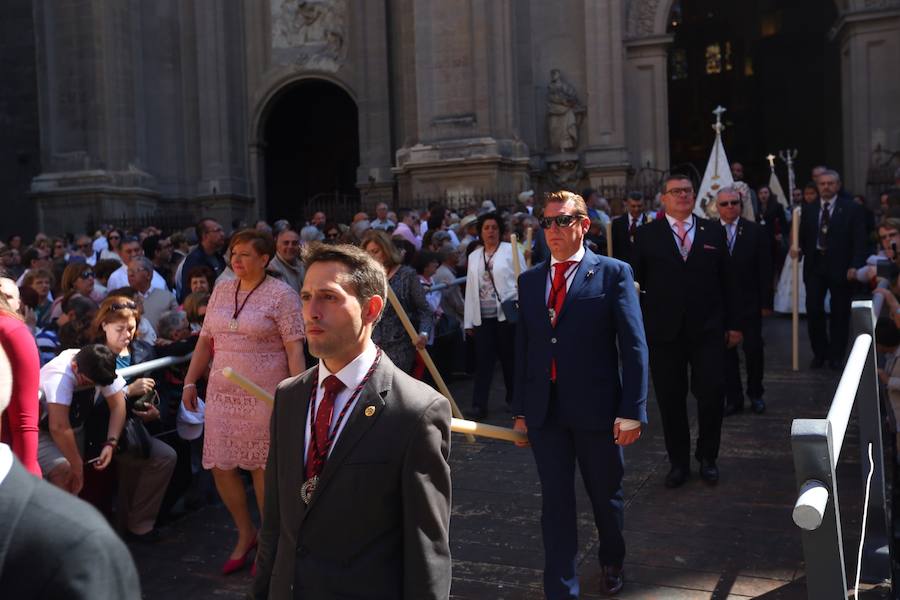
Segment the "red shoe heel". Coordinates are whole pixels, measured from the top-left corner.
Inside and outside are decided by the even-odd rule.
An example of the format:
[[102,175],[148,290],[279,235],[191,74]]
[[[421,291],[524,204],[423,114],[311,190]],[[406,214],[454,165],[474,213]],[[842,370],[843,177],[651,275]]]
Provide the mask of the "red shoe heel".
[[250,553],[257,547],[257,542],[255,539],[245,552],[242,557],[234,559],[229,558],[224,564],[222,568],[222,575],[229,575],[242,569],[245,567],[248,561]]

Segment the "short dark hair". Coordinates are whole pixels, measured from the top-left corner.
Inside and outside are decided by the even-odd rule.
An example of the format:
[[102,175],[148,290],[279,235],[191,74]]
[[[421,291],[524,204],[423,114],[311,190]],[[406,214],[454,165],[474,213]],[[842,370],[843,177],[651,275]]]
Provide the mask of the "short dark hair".
[[230,253],[237,244],[250,244],[257,254],[268,256],[271,260],[275,255],[275,242],[271,234],[267,232],[254,229],[243,229],[233,235],[229,243]]
[[206,217],[200,219],[197,223],[195,227],[195,231],[197,238],[197,243],[201,243],[203,235],[206,231],[206,224],[209,222],[214,222],[214,219]]
[[31,262],[40,258],[41,254],[40,249],[35,246],[29,246],[21,255],[21,264],[26,268],[31,268]]
[[347,244],[325,244],[321,242],[312,242],[304,246],[302,254],[302,259],[308,273],[312,265],[318,262],[336,262],[346,266],[348,273],[341,285],[344,289],[355,296],[361,305],[366,304],[373,296],[379,296],[387,302],[387,279],[385,269],[377,261],[361,248]]
[[694,183],[690,176],[686,174],[674,173],[666,176],[663,180],[661,184],[660,193],[663,194],[667,193],[667,187],[669,182],[674,181],[690,181],[693,188]]
[[502,238],[506,229],[504,218],[503,220],[497,212],[489,212],[479,216],[477,220],[477,231],[480,238],[485,221],[492,220],[497,223],[500,237]]
[[146,237],[142,243],[142,248],[145,256],[152,260],[158,251],[160,246],[161,236],[156,235]]
[[117,377],[116,370],[116,358],[112,351],[104,344],[93,344],[83,348],[76,354],[74,359],[80,373],[89,378],[97,385],[107,386],[113,383]]
[[582,190],[581,197],[586,201],[592,195],[596,193],[597,193],[595,189],[589,187]]
[[417,253],[413,261],[413,266],[419,275],[423,274],[425,269],[430,263],[435,262],[439,265],[443,262],[438,253],[429,251],[422,251]]
[[876,342],[880,345],[888,347],[895,347],[900,346],[900,333],[892,319],[885,317],[880,317],[877,321],[875,329],[875,336]]
[[644,201],[644,194],[639,191],[632,191],[627,194],[627,200]]

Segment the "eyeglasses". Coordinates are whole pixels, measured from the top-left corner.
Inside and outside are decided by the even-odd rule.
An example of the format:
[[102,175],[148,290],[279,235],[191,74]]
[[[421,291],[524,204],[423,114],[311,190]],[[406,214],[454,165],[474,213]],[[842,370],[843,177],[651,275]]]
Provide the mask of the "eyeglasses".
[[717,202],[718,206],[723,207],[734,206],[738,206],[741,204],[741,200],[731,200],[733,201],[729,201]]
[[688,187],[686,188],[673,188],[666,191],[666,193],[675,196],[681,195],[685,196],[693,194],[693,188]]
[[538,220],[543,229],[550,229],[553,223],[556,223],[558,227],[563,228],[572,226],[576,222],[584,217],[579,214],[573,215],[558,215],[555,217],[543,217]]
[[132,310],[136,310],[137,307],[135,303],[131,302],[127,302],[123,303],[115,303],[111,305],[111,309],[116,311],[121,310],[127,309]]
[[81,273],[80,276],[81,279],[86,280],[94,277],[94,272],[90,270],[86,270]]

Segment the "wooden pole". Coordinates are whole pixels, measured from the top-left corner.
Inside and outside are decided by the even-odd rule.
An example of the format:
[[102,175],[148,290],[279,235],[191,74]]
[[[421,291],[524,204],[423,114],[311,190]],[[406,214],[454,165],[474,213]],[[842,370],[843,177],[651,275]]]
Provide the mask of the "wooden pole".
[[801,215],[801,211],[800,207],[793,208],[791,234],[791,247],[795,255],[792,259],[792,368],[793,371],[799,371],[799,231]]
[[[451,431],[465,434],[469,439],[477,436],[514,442],[527,441],[527,434],[511,429],[458,418],[451,418]],[[274,408],[274,400],[273,396],[256,384],[235,371],[231,367],[227,367],[222,370],[225,378],[268,405]]]
[[528,252],[526,255],[526,268],[530,268],[532,266],[533,244],[533,227],[528,227],[526,230],[526,241],[525,245]]
[[519,259],[519,251],[517,235],[513,232],[510,236],[510,241],[512,248],[512,256],[515,279],[517,284],[521,270],[521,267]]
[[[437,368],[426,349],[417,349],[417,352],[424,362],[440,391],[450,402],[453,416],[462,420],[463,416],[460,410]],[[408,316],[390,286],[388,286],[388,300],[394,309],[410,338],[411,343],[415,344],[418,340],[418,333],[412,324]],[[471,434],[466,436],[469,442],[475,442],[474,438]]]
[[605,223],[606,238],[607,252],[607,256],[611,258],[613,257],[613,249],[612,230],[612,226],[611,219]]

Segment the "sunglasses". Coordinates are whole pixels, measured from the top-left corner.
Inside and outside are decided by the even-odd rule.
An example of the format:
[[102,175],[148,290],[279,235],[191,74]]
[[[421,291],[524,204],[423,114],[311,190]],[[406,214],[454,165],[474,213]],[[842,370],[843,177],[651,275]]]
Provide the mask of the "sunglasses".
[[115,303],[111,305],[111,309],[116,311],[121,310],[127,309],[132,310],[136,310],[137,307],[135,303],[131,302],[124,303]]
[[94,277],[94,272],[89,270],[88,270],[81,272],[80,277],[81,279],[86,280]]
[[718,206],[722,207],[733,206],[738,206],[742,203],[741,202],[740,200],[733,200],[731,201],[726,201],[720,202],[719,201]]
[[584,216],[576,214],[577,215],[559,215],[555,217],[543,217],[539,219],[540,226],[544,229],[550,229],[553,223],[556,223],[558,227],[563,228],[571,226]]

